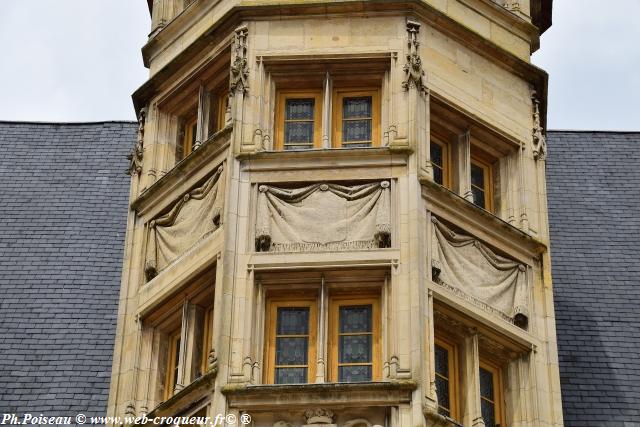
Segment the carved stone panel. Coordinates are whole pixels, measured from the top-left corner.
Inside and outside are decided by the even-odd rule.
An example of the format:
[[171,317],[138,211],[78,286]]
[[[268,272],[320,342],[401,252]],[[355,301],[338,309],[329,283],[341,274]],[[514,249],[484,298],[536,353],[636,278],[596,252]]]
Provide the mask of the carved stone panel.
[[373,183],[348,186],[330,183],[321,183],[295,188],[284,188],[267,185],[259,185],[257,225],[255,240],[256,251],[287,252],[366,249],[391,247],[390,185],[387,180]]
[[145,264],[145,272],[147,280],[151,280],[160,271],[197,243],[201,239],[219,227],[221,223],[222,206],[224,198],[224,179],[223,166],[220,166],[216,172],[200,186],[190,191],[174,204],[168,212],[153,219],[149,224],[149,233]]
[[525,266],[495,253],[492,249],[473,237],[455,232],[432,216],[433,245],[432,256],[432,271],[434,281],[487,310],[492,311],[505,319],[526,328],[528,316],[528,286]]

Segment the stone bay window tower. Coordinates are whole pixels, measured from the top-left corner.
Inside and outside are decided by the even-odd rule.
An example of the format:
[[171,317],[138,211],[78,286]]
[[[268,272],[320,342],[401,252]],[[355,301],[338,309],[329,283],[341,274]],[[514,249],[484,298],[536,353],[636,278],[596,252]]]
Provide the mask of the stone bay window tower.
[[109,415],[187,416],[250,415],[252,425],[264,427],[339,426],[560,426],[562,421],[549,250],[545,180],[546,74],[529,63],[541,34],[550,24],[551,0],[441,0],[337,1],[149,0],[153,27],[142,53],[151,77],[133,96],[140,123],[138,139],[130,155],[131,195],[109,407]]

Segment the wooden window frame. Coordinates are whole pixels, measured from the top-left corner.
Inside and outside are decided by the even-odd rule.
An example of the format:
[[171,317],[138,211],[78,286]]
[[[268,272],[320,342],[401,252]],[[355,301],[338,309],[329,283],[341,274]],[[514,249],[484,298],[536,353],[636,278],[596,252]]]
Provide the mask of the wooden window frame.
[[285,307],[309,307],[309,335],[307,369],[307,383],[315,383],[317,359],[317,334],[318,326],[317,299],[315,298],[298,298],[294,299],[276,298],[270,298],[267,303],[266,318],[266,331],[265,354],[264,358],[265,362],[264,379],[265,383],[270,384],[275,384],[275,358],[276,354],[277,312],[278,308]]
[[[484,209],[489,212],[493,212],[493,186],[492,165],[487,162],[482,160],[477,157],[472,155],[470,159],[470,165],[473,166],[474,165],[481,168],[483,172],[485,187],[483,190],[484,192],[484,201],[485,205]],[[471,183],[471,190],[475,186]],[[468,172],[471,173],[471,166]]]
[[[506,417],[504,401],[504,394],[501,368],[493,363],[481,357],[479,360],[479,367],[492,373],[493,379],[494,401],[494,413],[496,417],[496,421],[495,424],[501,427],[506,427]],[[481,390],[478,388],[478,397],[482,402]]]
[[334,148],[342,148],[342,132],[343,100],[347,97],[357,97],[372,96],[372,112],[371,147],[380,147],[380,119],[381,113],[380,92],[380,88],[336,88],[333,92],[333,133],[332,144]]
[[277,103],[276,116],[276,131],[275,150],[280,151],[284,151],[284,134],[286,111],[286,101],[289,99],[314,99],[314,113],[313,121],[314,125],[313,148],[317,149],[322,147],[322,125],[323,103],[323,92],[320,90],[307,90],[303,91],[297,90],[279,90],[276,94]]
[[[459,407],[460,409],[460,400],[458,388],[459,382],[458,348],[454,343],[439,336],[434,337],[434,353],[435,351],[435,344],[447,350],[449,354],[448,364],[449,374],[449,392],[450,406],[448,409],[450,414],[449,418],[456,420],[460,420]],[[438,375],[435,371],[435,364],[434,367],[434,375]],[[442,406],[439,404],[438,409]]]
[[[194,124],[196,128],[195,132],[197,133],[198,114],[194,115],[188,116],[183,120],[182,129],[183,133],[182,138],[182,146],[183,150],[182,154],[182,158],[186,158],[190,154],[192,153],[194,148],[193,146],[195,142],[194,137]],[[197,135],[195,135],[195,136],[197,140]]]
[[212,341],[213,317],[213,304],[205,309],[203,320],[203,331],[202,344],[201,367],[201,371],[203,374],[207,372],[208,364],[208,356],[212,346]]
[[[438,138],[431,137],[430,144],[434,144],[440,146],[442,150],[442,155],[443,163],[442,161],[443,182],[441,185],[446,188],[451,188],[451,175],[452,171],[450,157],[450,145]],[[437,166],[434,164],[432,159],[430,159],[431,164],[434,171]]]
[[329,381],[334,382],[338,382],[338,368],[342,365],[338,363],[339,357],[338,351],[339,335],[339,309],[341,306],[356,305],[372,305],[372,376],[371,381],[380,381],[382,376],[381,371],[381,328],[380,295],[373,295],[358,297],[352,296],[336,296],[330,297],[329,306],[329,323],[328,356],[329,354],[328,367]]
[[228,89],[224,89],[216,92],[214,102],[216,102],[216,109],[217,107],[216,116],[216,120],[215,127],[213,130],[214,134],[225,128],[226,123],[225,121],[226,111],[229,105],[229,93]]
[[[173,395],[175,386],[177,383],[178,370],[180,369],[179,358],[180,360],[180,353],[182,345],[181,341],[181,329],[176,330],[168,335],[168,353],[166,369],[165,396],[165,400],[169,398]],[[176,349],[178,341],[180,344]]]

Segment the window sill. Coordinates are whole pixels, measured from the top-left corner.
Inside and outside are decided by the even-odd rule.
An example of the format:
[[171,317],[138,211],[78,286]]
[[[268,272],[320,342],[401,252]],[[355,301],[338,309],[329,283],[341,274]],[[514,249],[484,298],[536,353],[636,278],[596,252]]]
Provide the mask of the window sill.
[[166,400],[159,404],[146,415],[150,418],[160,416],[174,415],[200,403],[212,395],[217,373],[217,369],[209,372],[195,380]]
[[240,408],[244,410],[253,410],[287,408],[297,407],[306,408],[316,405],[348,407],[373,406],[394,406],[400,404],[410,403],[412,393],[418,385],[411,380],[395,381],[352,383],[326,383],[279,385],[260,385],[228,384],[222,388],[222,392],[226,397],[230,408]]

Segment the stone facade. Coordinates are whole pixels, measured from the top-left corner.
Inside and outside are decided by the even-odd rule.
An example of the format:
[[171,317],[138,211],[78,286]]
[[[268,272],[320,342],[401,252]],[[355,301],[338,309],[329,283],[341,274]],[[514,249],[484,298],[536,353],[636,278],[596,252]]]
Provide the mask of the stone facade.
[[[545,178],[546,74],[528,62],[550,13],[548,2],[469,0],[380,1],[275,1],[153,0],[152,31],[143,53],[151,77],[133,96],[140,118],[139,137],[131,157],[131,195],[108,414],[151,416],[249,414],[258,426],[372,426],[461,425],[540,426],[563,425],[550,267]],[[304,357],[296,363],[283,362],[290,354],[282,351],[281,308],[299,309],[308,314],[305,329],[293,338],[305,340]],[[349,354],[346,313],[355,306],[368,310],[368,326],[360,332],[362,354]],[[304,373],[302,381],[285,380],[279,372]],[[307,105],[304,118],[295,116],[294,106]],[[312,129],[296,141],[295,129]]]

